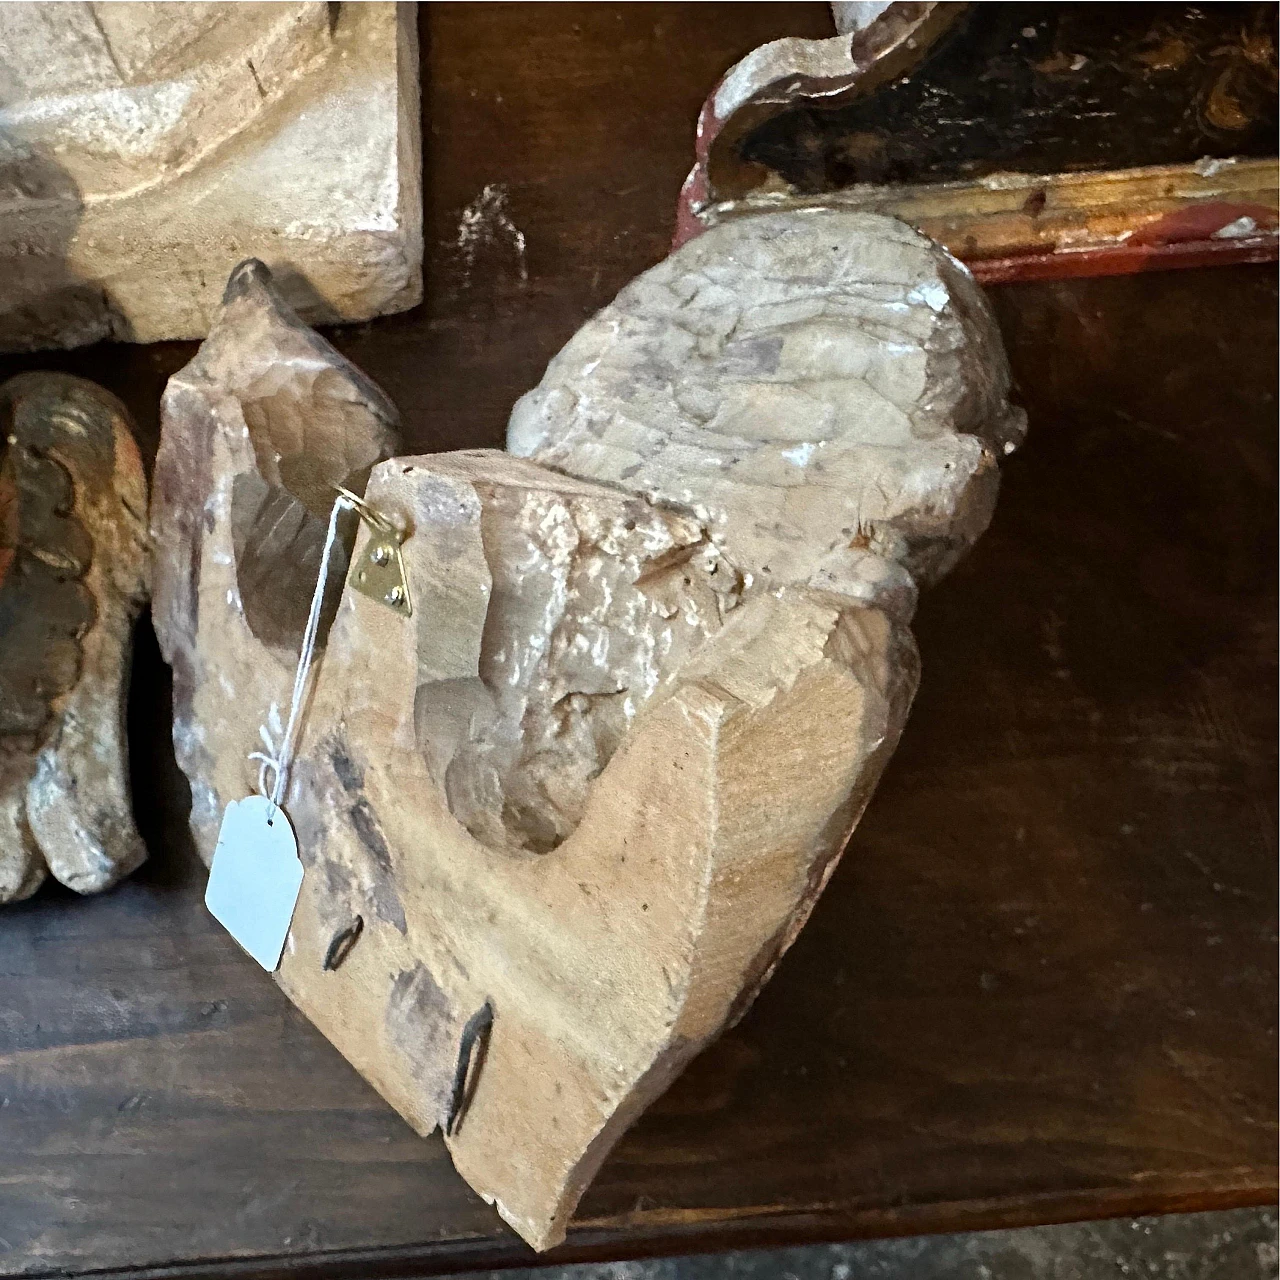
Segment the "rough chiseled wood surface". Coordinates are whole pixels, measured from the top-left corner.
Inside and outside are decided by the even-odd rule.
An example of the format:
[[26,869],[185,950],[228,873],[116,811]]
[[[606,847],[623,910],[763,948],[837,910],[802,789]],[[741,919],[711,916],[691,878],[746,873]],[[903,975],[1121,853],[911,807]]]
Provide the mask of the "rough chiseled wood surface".
[[633,282],[579,330],[513,412],[507,438],[512,451],[572,475],[588,477],[698,511],[729,559],[759,588],[804,581],[880,603],[895,594],[909,618],[916,587],[944,576],[988,525],[999,484],[998,461],[1012,453],[1025,433],[1025,415],[1008,403],[1009,369],[985,298],[966,271],[932,242],[893,218],[821,209],[756,217],[709,231]]
[[[418,625],[349,590],[332,628],[288,804],[314,872],[305,885],[279,981],[292,998],[422,1134],[445,1124],[464,1023],[486,1005],[494,1020],[460,1125],[448,1137],[455,1165],[525,1238],[542,1249],[559,1242],[580,1196],[626,1127],[753,996],[801,927],[895,744],[916,680],[915,648],[905,625],[861,602],[804,587],[721,598],[697,570],[646,552],[699,529],[694,521],[495,452],[397,459],[375,470],[368,493],[379,508],[408,512],[415,531],[404,549]],[[611,700],[636,702],[633,721],[601,691],[592,698],[574,667],[575,637],[607,639],[613,658],[653,637],[659,660],[647,701],[644,672]],[[557,698],[546,710],[561,727],[544,735],[536,687],[518,716],[495,694],[516,662]],[[359,912],[365,929],[337,974],[321,971],[330,940]],[[577,523],[575,558],[564,566],[539,553],[538,534],[563,552],[568,522]],[[497,780],[485,773],[509,738],[521,752]],[[506,801],[485,812],[474,804],[500,785]],[[603,594],[617,614],[602,625],[595,613]]]
[[[398,414],[377,387],[295,316],[261,263],[249,260],[232,273],[209,337],[166,387],[161,408],[165,426],[156,461],[151,533],[157,545],[151,611],[161,648],[174,671],[174,738],[176,758],[191,786],[191,828],[204,860],[211,858],[226,805],[253,790],[259,769],[248,753],[265,749],[260,726],[278,742],[289,714],[289,695],[337,486],[363,488],[371,467],[396,449]],[[345,574],[353,521],[349,519],[331,558],[332,579],[326,603],[330,618]]]
[[[915,624],[927,674],[897,756],[806,930],[748,1016],[694,1064],[618,1146],[582,1205],[565,1254],[600,1256],[872,1232],[952,1228],[1274,1200],[1275,284],[1265,268],[1008,287],[992,295],[1034,435],[1008,466],[995,523],[954,575],[925,596]],[[186,1264],[185,1274],[354,1276],[455,1270],[474,1261],[529,1256],[452,1170],[442,1142],[417,1138],[205,915],[182,783],[165,748],[169,714],[159,658],[145,637],[131,709],[135,772],[150,788],[138,822],[157,856],[114,893],[88,901],[48,888],[0,919],[0,1254],[6,1274]],[[665,252],[695,115],[716,75],[764,39],[829,32],[824,5],[426,7],[430,300],[420,312],[338,335],[339,347],[402,405],[404,449],[499,446],[510,407],[584,319]],[[58,359],[125,396],[153,452],[160,390],[192,348],[96,349]],[[467,218],[494,191],[525,249],[495,217]]]

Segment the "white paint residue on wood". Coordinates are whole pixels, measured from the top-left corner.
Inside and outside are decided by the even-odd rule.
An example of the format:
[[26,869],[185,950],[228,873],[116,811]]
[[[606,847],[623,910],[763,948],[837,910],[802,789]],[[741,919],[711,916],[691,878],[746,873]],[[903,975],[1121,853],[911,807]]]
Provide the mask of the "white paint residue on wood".
[[458,225],[455,244],[465,263],[464,275],[468,281],[479,250],[485,246],[509,245],[514,253],[521,281],[528,281],[526,254],[526,237],[513,222],[508,212],[508,188],[503,184],[486,184],[478,196],[463,209]]

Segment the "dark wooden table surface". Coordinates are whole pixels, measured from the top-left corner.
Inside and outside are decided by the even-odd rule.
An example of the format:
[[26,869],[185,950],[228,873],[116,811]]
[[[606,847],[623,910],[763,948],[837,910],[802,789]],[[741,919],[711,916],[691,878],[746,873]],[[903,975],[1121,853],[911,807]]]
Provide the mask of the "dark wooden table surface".
[[[587,1197],[561,1257],[605,1256],[1266,1202],[1275,1196],[1276,285],[1268,266],[1003,287],[994,297],[1032,429],[1025,450],[1010,461],[995,524],[972,555],[919,609],[924,681],[899,752],[810,924],[746,1019],[694,1065],[622,1141]],[[184,836],[184,793],[164,740],[165,675],[144,627],[131,705],[137,808],[154,860],[120,890],[88,901],[54,889],[0,915],[0,1273],[355,1277],[430,1273],[529,1256],[454,1173],[441,1143],[417,1139],[204,914],[201,871]],[[423,7],[428,303],[411,314],[340,332],[336,341],[399,402],[411,450],[500,444],[509,407],[583,318],[664,252],[700,101],[724,67],[768,37],[828,32],[826,8],[812,5],[490,5]],[[3,360],[0,371],[59,366],[99,378],[129,402],[154,453],[159,390],[192,347],[172,344]],[[489,210],[470,240],[462,227],[466,208]]]

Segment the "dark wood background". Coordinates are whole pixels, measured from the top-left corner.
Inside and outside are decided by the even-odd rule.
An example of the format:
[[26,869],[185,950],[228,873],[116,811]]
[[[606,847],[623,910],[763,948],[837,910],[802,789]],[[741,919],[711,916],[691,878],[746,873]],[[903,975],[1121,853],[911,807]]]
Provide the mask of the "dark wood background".
[[[951,578],[924,598],[918,620],[924,679],[902,746],[811,922],[745,1020],[698,1061],[622,1141],[587,1197],[561,1257],[593,1257],[1267,1202],[1276,1192],[1276,283],[1272,267],[1231,268],[1004,287],[993,295],[1032,430],[1025,449],[1009,461],[994,527]],[[356,1276],[427,1273],[528,1258],[528,1252],[456,1175],[440,1142],[418,1140],[203,912],[202,874],[184,834],[185,794],[164,737],[166,677],[144,626],[131,702],[137,811],[154,858],[131,882],[97,900],[52,889],[0,914],[0,1275]],[[751,47],[778,35],[830,33],[821,5],[481,5],[422,7],[428,302],[413,313],[338,332],[335,339],[401,406],[410,450],[500,444],[509,407],[583,319],[665,251],[699,104],[720,73]],[[0,371],[56,366],[97,377],[132,405],[146,452],[155,453],[159,392],[190,344],[4,359]],[[500,228],[464,252],[459,221],[488,186],[526,242],[523,254]]]
[[1046,3],[1036,0],[970,4],[912,72],[836,109],[807,103],[780,110],[741,141],[742,158],[768,167],[804,192],[830,191],[858,182],[887,183],[968,180],[999,172],[1055,173],[1197,162],[1205,157],[1268,157],[1276,155],[1277,105],[1276,61],[1277,7],[1267,2]]

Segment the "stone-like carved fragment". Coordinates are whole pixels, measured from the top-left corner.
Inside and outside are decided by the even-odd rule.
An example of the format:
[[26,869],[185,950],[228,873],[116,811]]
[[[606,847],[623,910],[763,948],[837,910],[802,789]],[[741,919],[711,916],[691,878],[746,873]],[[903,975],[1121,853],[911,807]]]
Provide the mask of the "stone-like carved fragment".
[[0,386],[0,748],[0,903],[27,897],[51,871],[58,881],[84,894],[106,889],[146,858],[131,813],[125,728],[125,703],[134,621],[147,593],[146,482],[126,411],[115,398],[90,382],[60,374],[23,374]]
[[0,317],[0,350],[77,345],[107,338],[140,341],[204,336],[222,284],[235,262],[255,254],[275,266],[288,298],[314,321],[356,320],[413,306],[421,297],[421,221],[417,45],[413,6],[289,0],[285,3],[17,3],[0,5],[0,248],[8,286]]
[[[381,461],[371,471],[364,498],[401,529],[412,616],[347,587],[332,618],[285,800],[307,871],[277,980],[292,999],[421,1134],[441,1126],[459,1171],[536,1248],[554,1244],[615,1139],[700,1049],[744,1011],[806,919],[895,746],[915,688],[918,664],[909,626],[917,579],[940,575],[986,525],[996,493],[997,460],[1023,432],[993,321],[967,273],[933,245],[892,220],[851,215],[789,215],[715,229],[634,283],[573,339],[511,416],[512,454],[478,451]],[[181,694],[175,738],[196,797],[193,821],[207,857],[222,807],[251,789],[263,724],[283,715],[302,621],[277,609],[273,631],[253,620],[244,576],[262,536],[236,515],[235,494],[282,487],[280,462],[233,386],[290,383],[251,308],[230,302],[197,359],[167,393],[154,526],[183,551],[157,565],[157,624]],[[310,461],[328,475],[356,464],[348,441],[370,439],[365,394],[338,462],[335,431],[314,441]],[[197,465],[184,462],[199,439],[215,442]],[[361,527],[353,551],[359,559],[373,535]]]

